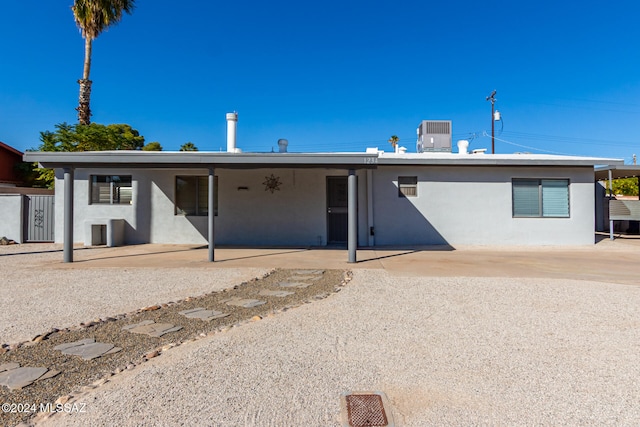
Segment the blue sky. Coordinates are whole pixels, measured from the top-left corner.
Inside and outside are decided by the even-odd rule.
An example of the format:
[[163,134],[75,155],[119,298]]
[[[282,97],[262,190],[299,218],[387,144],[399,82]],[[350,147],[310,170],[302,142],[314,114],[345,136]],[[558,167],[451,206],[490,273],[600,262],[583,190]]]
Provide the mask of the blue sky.
[[[415,151],[415,130],[421,120],[452,120],[454,141],[475,135],[469,148],[490,148],[491,104],[484,99],[494,90],[503,122],[496,124],[496,153],[555,153],[623,158],[628,162],[640,151],[638,130],[640,122],[640,3],[634,0],[605,3],[598,1],[457,1],[437,2],[396,0],[392,2],[331,0],[315,3],[276,0],[269,2],[238,0],[232,2],[200,1],[137,0],[135,11],[95,40],[91,78],[94,82],[91,101],[94,123],[129,123],[150,141],[159,141],[166,150],[175,150],[189,140],[202,150],[226,149],[225,113],[238,110],[238,146],[245,151],[271,151],[279,138],[288,138],[290,151],[362,151],[374,145],[389,151],[388,138],[395,133],[408,151]],[[53,130],[56,123],[75,123],[79,79],[82,72],[84,43],[71,15],[72,0],[22,0],[4,3],[0,27],[2,58],[0,65],[0,140],[21,150],[38,147],[40,131]]]

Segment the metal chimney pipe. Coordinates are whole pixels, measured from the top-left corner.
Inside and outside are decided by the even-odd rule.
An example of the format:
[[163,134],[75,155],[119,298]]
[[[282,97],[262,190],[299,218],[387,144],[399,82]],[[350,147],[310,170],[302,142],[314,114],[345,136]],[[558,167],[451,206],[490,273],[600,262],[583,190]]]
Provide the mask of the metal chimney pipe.
[[227,127],[227,152],[234,153],[236,152],[236,143],[237,125],[238,115],[237,111],[232,113],[226,113]]

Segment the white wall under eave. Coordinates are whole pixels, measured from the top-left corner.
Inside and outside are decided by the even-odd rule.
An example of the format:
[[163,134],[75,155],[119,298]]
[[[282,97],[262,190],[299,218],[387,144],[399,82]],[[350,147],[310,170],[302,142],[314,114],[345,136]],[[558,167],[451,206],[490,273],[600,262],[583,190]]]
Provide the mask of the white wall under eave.
[[0,218],[3,218],[0,222],[0,237],[5,237],[18,243],[23,243],[23,216],[24,196],[20,194],[8,194],[4,195],[0,195]]
[[[376,235],[376,245],[401,245],[405,244],[426,245],[450,244],[491,245],[585,245],[594,243],[594,204],[593,169],[589,167],[576,168],[538,167],[385,167],[374,170],[374,216]],[[570,180],[570,218],[512,218],[512,189],[511,182],[513,178],[561,178]],[[397,176],[418,176],[418,197],[398,197]]]

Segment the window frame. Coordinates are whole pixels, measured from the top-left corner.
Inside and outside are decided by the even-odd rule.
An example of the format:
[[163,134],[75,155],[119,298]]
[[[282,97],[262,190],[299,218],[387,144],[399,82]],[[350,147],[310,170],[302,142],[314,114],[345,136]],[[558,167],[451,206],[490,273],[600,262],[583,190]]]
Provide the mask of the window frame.
[[[512,190],[511,194],[512,208],[512,217],[515,218],[571,218],[571,181],[567,178],[512,178]],[[562,182],[566,183],[566,215],[553,215],[545,214],[544,204],[545,194],[544,190],[545,188],[544,183],[549,181],[556,182],[554,183]],[[525,182],[537,184],[537,214],[521,214],[517,213],[516,198],[516,194],[517,183],[525,183]],[[549,185],[548,189],[554,188]],[[519,211],[524,207],[520,207]]]
[[[133,180],[132,175],[118,175],[96,174],[91,174],[89,177],[89,205],[133,205]],[[100,194],[98,183],[109,184],[109,201],[100,201]],[[129,197],[122,197],[122,188],[129,188]],[[127,183],[130,185],[116,185],[119,183]],[[104,181],[98,181],[101,177]],[[118,194],[117,198],[114,193]]]
[[[204,217],[208,216],[208,175],[176,175],[174,181],[174,192],[175,196],[174,205],[174,216],[197,217]],[[185,181],[189,179],[195,180],[195,187],[190,189],[193,193],[190,195],[194,197],[195,207],[195,213],[187,213],[186,210],[180,208],[180,199],[178,182],[179,178]],[[214,208],[214,216],[218,216],[219,212],[218,194],[219,192],[218,175],[214,176],[214,189],[215,193]],[[203,197],[206,208],[202,207],[200,204],[202,193],[201,188],[202,185],[206,186]]]
[[[417,176],[398,176],[397,187],[398,185],[398,197],[402,198],[411,197],[418,197],[418,180]],[[407,190],[406,194],[403,190]],[[404,183],[400,181],[405,181]]]

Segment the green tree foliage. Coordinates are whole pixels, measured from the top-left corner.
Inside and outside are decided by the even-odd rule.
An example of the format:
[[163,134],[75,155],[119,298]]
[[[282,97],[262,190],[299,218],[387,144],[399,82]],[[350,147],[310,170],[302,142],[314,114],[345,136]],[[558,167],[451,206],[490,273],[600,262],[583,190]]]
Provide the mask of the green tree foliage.
[[[626,178],[616,179],[612,180],[613,195],[637,196],[639,195],[638,178]],[[609,186],[609,182],[605,180],[605,188],[608,193]]]
[[155,141],[154,142],[150,142],[142,147],[142,150],[145,151],[161,151],[164,149],[163,148],[159,142]]
[[198,148],[191,142],[186,142],[180,147],[179,151],[198,151]]
[[[40,144],[38,151],[72,152],[93,151],[138,150],[143,148],[145,140],[137,130],[126,124],[117,124],[105,125],[94,123],[87,125],[78,124],[72,125],[65,123],[55,125],[55,132],[45,131],[40,133]],[[53,188],[54,180],[54,173],[51,169],[37,168],[36,185]]]
[[118,124],[104,125],[93,123],[86,125],[77,124],[73,125],[64,123],[55,125],[56,132],[47,131],[41,132],[39,151],[60,151],[67,152],[90,151],[129,150],[141,149],[144,144],[144,137],[140,135],[138,131],[126,124]]

